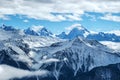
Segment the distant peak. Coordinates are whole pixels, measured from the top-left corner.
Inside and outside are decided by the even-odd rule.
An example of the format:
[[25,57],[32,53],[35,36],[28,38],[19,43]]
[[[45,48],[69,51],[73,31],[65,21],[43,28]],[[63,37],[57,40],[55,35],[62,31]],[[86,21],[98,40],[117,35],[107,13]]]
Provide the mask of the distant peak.
[[4,23],[0,28],[6,31],[14,31],[18,29],[13,28],[15,27],[5,25]]
[[67,36],[68,39],[73,39],[78,36],[82,37],[86,37],[90,32],[80,24],[75,24],[73,25],[67,29],[70,30],[70,31]]
[[86,33],[90,33],[87,29],[80,24],[75,24],[73,25],[67,29],[70,30],[70,34],[71,32],[74,33],[81,33],[82,31],[82,35],[84,33],[88,34]]
[[34,26],[29,28],[25,30],[24,29],[25,34],[33,35],[40,36],[53,36],[53,34],[44,27],[42,26]]

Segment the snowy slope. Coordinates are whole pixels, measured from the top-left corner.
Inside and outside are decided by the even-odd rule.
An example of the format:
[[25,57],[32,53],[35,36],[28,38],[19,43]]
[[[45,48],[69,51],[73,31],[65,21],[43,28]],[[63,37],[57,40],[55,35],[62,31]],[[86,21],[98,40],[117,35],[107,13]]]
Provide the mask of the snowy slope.
[[[40,48],[39,55],[34,56],[36,61],[38,61],[38,63],[32,66],[35,68],[46,68],[47,65],[49,67],[47,59],[48,60],[53,59],[53,62],[49,61],[49,63],[56,63],[57,68],[54,68],[55,70],[56,71],[52,73],[58,78],[58,76],[59,76],[61,72],[62,74],[61,70],[66,64],[67,66],[67,67],[73,70],[75,76],[77,74],[80,69],[82,72],[86,72],[91,70],[96,67],[102,66],[106,66],[110,64],[113,64],[120,63],[120,56],[117,54],[113,52],[114,51],[110,49],[96,41],[82,39],[82,38],[79,37],[75,39],[70,41],[59,43],[57,43],[53,44],[49,47]],[[56,62],[57,60],[57,64]],[[59,66],[60,65],[62,66]]]
[[0,36],[1,37],[0,40],[0,50],[4,50],[8,52],[10,54],[12,54],[11,51],[13,51],[18,54],[20,55],[11,55],[11,57],[13,57],[13,59],[15,59],[19,61],[20,60],[23,62],[25,62],[29,64],[31,64],[32,61],[30,61],[29,56],[26,54],[30,54],[28,53],[33,51],[32,50],[34,51],[37,47],[42,47],[51,45],[53,43],[61,41],[60,39],[51,37],[45,37],[35,36],[25,35],[21,35],[17,33],[15,34],[14,32],[1,30],[0,33],[1,33]]
[[[4,77],[0,77],[0,80],[7,80],[9,78],[21,78],[27,76],[29,76],[40,75],[38,74],[37,73],[42,73],[38,71],[40,70],[38,70],[36,74],[36,72],[32,72],[33,68],[30,66],[33,66],[36,62],[34,58],[32,58],[32,55],[34,55],[38,53],[34,51],[38,50],[36,49],[38,48],[48,46],[52,44],[53,43],[61,41],[60,39],[53,37],[55,38],[51,37],[46,37],[34,36],[22,34],[24,33],[21,31],[8,31],[1,29],[0,30],[0,67],[2,67],[1,70],[2,70],[0,74],[4,75],[2,76]],[[17,76],[18,75],[11,74],[9,74],[13,72],[16,73],[17,73],[17,71],[23,72],[23,73],[25,72],[26,74],[27,75],[23,75],[21,74]],[[49,59],[51,60],[47,60],[46,62],[55,60],[53,59]],[[35,54],[32,54],[32,52],[35,52]],[[5,70],[3,67],[5,64]],[[7,74],[5,71],[7,71],[8,70]],[[24,70],[28,70],[28,71],[24,71]],[[9,70],[11,72],[9,73]],[[13,67],[8,67],[11,66]],[[11,70],[9,69],[13,69]],[[9,77],[6,77],[7,76]]]
[[[60,42],[52,44],[50,47],[42,47],[44,48],[38,47],[32,47],[30,48],[37,51],[34,53],[38,54],[30,57],[36,62],[34,63],[33,63],[29,66],[32,70],[33,69],[37,70],[37,72],[24,71],[20,69],[21,70],[7,66],[4,66],[4,69],[2,64],[0,67],[2,71],[1,72],[8,76],[9,77],[5,77],[2,73],[3,77],[0,77],[0,79],[14,78],[14,77],[21,78],[27,76],[32,76],[37,75],[38,72],[40,76],[41,75],[41,71],[39,72],[38,70],[40,69],[49,70],[48,68],[51,68],[51,70],[50,70],[55,77],[56,79],[57,80],[59,79],[60,73],[63,73],[62,70],[63,69],[65,68],[65,65],[67,65],[67,68],[73,70],[75,76],[77,74],[80,69],[83,72],[87,72],[91,70],[96,67],[109,65],[110,64],[120,63],[120,55],[119,57],[116,53],[112,53],[112,50],[103,45],[96,41],[87,40],[77,37],[79,38],[73,39],[75,40]],[[6,70],[16,73],[16,70],[17,71],[23,72],[26,74],[24,75],[20,74],[19,76],[13,75],[9,75],[11,74],[2,72]],[[16,48],[14,48],[17,53],[21,55],[25,53],[24,52]],[[52,64],[56,63],[55,64],[55,65]],[[29,57],[28,54],[27,56]],[[49,66],[52,65],[54,66]],[[13,71],[10,70],[12,69]],[[14,56],[13,58],[15,58]],[[29,60],[31,60],[30,58]],[[47,76],[47,73],[46,74]]]
[[38,47],[42,47],[51,45],[51,44],[56,42],[63,41],[61,39],[53,37],[47,37],[33,36],[27,35],[27,36],[23,38],[23,41],[28,44],[30,48]]
[[16,39],[21,39],[24,35],[25,34],[21,31],[12,31],[14,32],[10,31],[5,31],[0,29],[0,40],[5,40],[12,39],[13,37],[14,41]]

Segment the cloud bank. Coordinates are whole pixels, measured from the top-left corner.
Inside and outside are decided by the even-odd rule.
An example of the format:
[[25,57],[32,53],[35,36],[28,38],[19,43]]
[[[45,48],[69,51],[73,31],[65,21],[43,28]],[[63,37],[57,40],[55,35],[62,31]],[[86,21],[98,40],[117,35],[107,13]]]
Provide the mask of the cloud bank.
[[120,22],[120,16],[116,16],[111,14],[107,14],[102,17],[100,17],[101,19],[106,20],[118,22]]
[[[1,0],[0,3],[0,18],[7,19],[7,15],[23,15],[27,17],[27,18],[31,18],[39,20],[43,20],[56,21],[63,21],[70,20],[68,21],[75,20],[82,20],[81,18],[81,14],[82,16],[85,12],[89,12],[106,13],[120,13],[120,0]],[[53,13],[57,13],[56,15]],[[106,20],[108,20],[107,18]]]
[[[43,76],[43,77],[48,75],[48,71],[42,70],[36,71],[32,71],[24,70],[16,68],[6,65],[0,65],[0,80],[8,80],[14,78],[21,78],[25,77],[38,76]],[[23,75],[23,73],[24,73],[24,74]]]

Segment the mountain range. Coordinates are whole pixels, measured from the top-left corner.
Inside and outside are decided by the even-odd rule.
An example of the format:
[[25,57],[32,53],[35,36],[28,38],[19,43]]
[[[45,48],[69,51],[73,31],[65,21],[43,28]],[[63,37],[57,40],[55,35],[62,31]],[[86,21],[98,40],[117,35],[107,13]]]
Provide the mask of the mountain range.
[[[89,39],[100,41],[107,41],[120,42],[120,36],[117,35],[113,33],[99,32],[93,33],[88,30],[82,26],[78,25],[76,25],[75,28],[74,27],[71,31],[70,30],[68,34],[64,33],[66,32],[62,32],[62,33],[55,36],[52,32],[48,30],[44,27],[40,26],[35,27],[34,25],[34,27],[30,27],[27,29],[23,30],[23,33],[27,35],[40,36],[44,36],[55,37],[59,37],[61,39],[69,39],[70,40],[75,38],[79,36],[84,38]],[[22,30],[16,29],[11,26],[8,26],[4,25],[0,27],[0,29],[4,29],[6,31],[21,31],[22,33]]]
[[31,27],[25,30],[24,29],[25,34],[33,35],[40,36],[52,36],[53,34],[44,27],[39,26],[41,27],[36,26],[38,27]]
[[[93,40],[93,38],[92,38],[95,34],[94,35],[89,32],[91,31],[89,31],[83,27],[76,28],[72,29],[69,34],[64,33],[66,32],[61,33],[64,35],[60,35],[58,36],[62,38],[55,37],[51,32],[46,29],[42,27],[36,28],[29,28],[25,30],[14,29],[13,27],[3,25],[0,29],[0,80],[119,80],[120,78],[120,52],[114,51],[116,50],[111,49],[104,45],[100,43],[99,44],[100,39],[104,40],[101,37],[97,36],[99,40]],[[115,36],[117,35],[102,33],[98,33],[106,40],[108,40],[108,38],[115,38],[109,36]],[[112,40],[113,42],[113,39],[109,39]],[[63,38],[65,39],[60,39]]]
[[78,36],[79,36],[89,39],[100,41],[107,41],[120,42],[120,36],[117,35],[113,33],[111,33],[99,32],[93,33],[89,31],[85,28],[83,26],[77,25],[76,24],[75,28],[74,28],[67,34],[64,32],[63,32],[60,34],[56,36],[63,39],[73,39]]

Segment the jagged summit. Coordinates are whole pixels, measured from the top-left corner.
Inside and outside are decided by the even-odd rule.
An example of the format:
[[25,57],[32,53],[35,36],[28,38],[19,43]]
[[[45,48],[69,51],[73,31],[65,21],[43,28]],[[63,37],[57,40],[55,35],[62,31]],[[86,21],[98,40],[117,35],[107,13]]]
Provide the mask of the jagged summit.
[[26,34],[36,36],[47,36],[45,37],[49,36],[50,37],[54,35],[44,27],[42,26],[37,26],[29,27],[29,28],[25,30],[17,29],[11,26],[8,26],[4,24],[0,27],[1,30],[8,31],[16,32],[17,34],[24,35]]
[[56,36],[63,39],[70,39],[70,40],[75,38],[79,36],[85,38],[99,41],[107,41],[120,42],[120,36],[117,36],[117,35],[113,33],[99,32],[93,33],[86,29],[86,28],[79,24],[76,24],[72,25],[72,26],[68,28],[69,32],[67,35],[64,31],[64,34],[63,32],[60,34]]
[[68,35],[68,38],[71,39],[72,39],[78,36],[85,37],[89,34],[89,31],[87,29],[83,28],[79,29],[80,28],[76,28],[72,29]]
[[120,42],[120,36],[118,36],[113,33],[109,33],[99,32],[100,33],[90,34],[85,38],[90,39],[91,39],[99,41],[107,41]]
[[74,38],[79,36],[82,37],[88,37],[86,36],[90,33],[86,28],[79,24],[76,24],[72,25],[69,29],[68,27],[69,33],[67,34],[64,32],[63,32],[60,34],[56,36],[59,37],[63,39],[74,39]]
[[33,26],[35,27],[31,27],[25,30],[24,29],[25,34],[33,35],[38,36],[52,36],[53,34],[44,27],[42,26]]
[[13,28],[15,27],[5,25],[4,23],[0,28],[1,29],[2,29],[6,31],[16,31],[18,29]]

